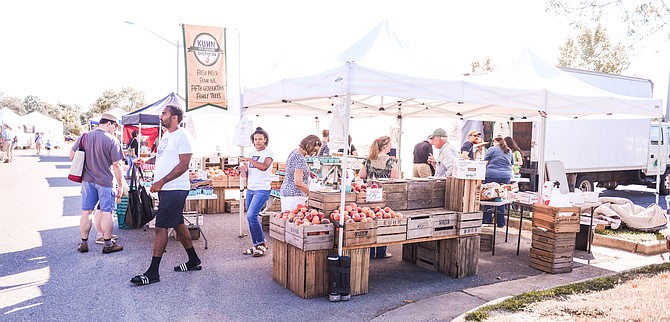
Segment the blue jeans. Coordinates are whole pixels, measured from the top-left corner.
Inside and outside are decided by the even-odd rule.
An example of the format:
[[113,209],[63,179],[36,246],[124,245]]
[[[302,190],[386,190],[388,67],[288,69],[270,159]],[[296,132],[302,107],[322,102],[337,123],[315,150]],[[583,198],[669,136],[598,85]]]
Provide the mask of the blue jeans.
[[377,259],[381,259],[385,257],[386,256],[387,246],[381,246],[379,247],[374,247],[370,248],[370,258],[372,259],[376,258]]
[[[498,227],[505,227],[505,223],[506,205],[496,207],[497,209],[496,221]],[[493,212],[491,206],[486,206],[484,210],[483,217],[483,223],[493,223]],[[510,178],[493,178],[485,177],[484,183],[496,182],[500,184],[507,184],[510,182]]]
[[126,160],[128,164],[128,169],[126,173],[126,176],[129,177],[131,176],[131,172],[133,169],[135,167],[133,162],[134,158],[129,156],[126,156]]
[[247,218],[253,245],[256,246],[265,242],[264,235],[261,225],[258,220],[258,215],[270,197],[270,190],[247,190],[246,197]]

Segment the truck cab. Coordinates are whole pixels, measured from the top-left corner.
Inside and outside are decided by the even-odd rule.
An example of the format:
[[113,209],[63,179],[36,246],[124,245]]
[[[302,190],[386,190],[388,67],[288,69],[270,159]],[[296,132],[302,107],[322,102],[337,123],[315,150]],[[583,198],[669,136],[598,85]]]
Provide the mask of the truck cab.
[[643,170],[644,174],[650,180],[647,180],[647,185],[652,188],[656,188],[656,177],[659,173],[661,178],[659,193],[667,195],[670,191],[670,163],[670,123],[664,123],[652,122],[650,129],[650,133],[649,150],[646,169]]

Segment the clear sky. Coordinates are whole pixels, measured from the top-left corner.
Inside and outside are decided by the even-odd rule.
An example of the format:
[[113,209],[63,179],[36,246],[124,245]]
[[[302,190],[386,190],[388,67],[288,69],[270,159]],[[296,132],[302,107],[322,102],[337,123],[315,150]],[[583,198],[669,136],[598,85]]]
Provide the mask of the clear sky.
[[[399,37],[413,49],[421,52],[449,70],[468,73],[471,61],[489,56],[498,64],[502,64],[525,47],[529,47],[550,62],[555,63],[559,47],[571,29],[544,11],[544,1],[536,0],[503,1],[489,0],[453,1],[224,1],[131,1],[123,0],[111,2],[85,1],[41,1],[25,0],[5,3],[0,11],[0,37],[3,45],[0,51],[0,90],[4,95],[22,98],[33,94],[46,102],[78,104],[86,108],[107,89],[118,90],[126,86],[145,91],[147,101],[152,102],[176,90],[177,56],[176,47],[146,31],[144,27],[173,42],[182,41],[179,23],[227,27],[233,34],[240,33],[242,58],[241,71],[243,85],[258,82],[275,62],[287,55],[298,52],[306,54],[329,50],[339,53],[383,20],[388,21]],[[656,97],[666,99],[670,67],[667,42],[661,52],[644,51],[635,55],[630,69],[623,74],[653,79],[656,85]],[[180,94],[184,93],[183,58],[179,58]],[[237,38],[230,37],[229,51],[236,47]],[[228,68],[238,68],[231,60]]]

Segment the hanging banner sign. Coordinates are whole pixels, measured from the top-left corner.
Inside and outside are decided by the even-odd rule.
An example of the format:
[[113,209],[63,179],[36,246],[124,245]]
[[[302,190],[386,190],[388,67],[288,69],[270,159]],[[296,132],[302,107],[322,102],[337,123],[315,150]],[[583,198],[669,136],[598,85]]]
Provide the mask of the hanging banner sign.
[[190,25],[183,24],[183,29],[186,66],[186,111],[192,110],[209,105],[221,108],[227,109],[227,86],[225,40],[225,28]]

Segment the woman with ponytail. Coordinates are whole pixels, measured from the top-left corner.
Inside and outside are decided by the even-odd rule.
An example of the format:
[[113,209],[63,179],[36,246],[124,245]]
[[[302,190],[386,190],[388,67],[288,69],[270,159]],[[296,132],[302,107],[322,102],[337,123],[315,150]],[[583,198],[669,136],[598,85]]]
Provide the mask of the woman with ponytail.
[[[484,160],[488,161],[486,169],[485,179],[484,183],[496,182],[500,184],[508,184],[513,175],[512,167],[514,163],[512,150],[508,147],[503,138],[498,137],[493,140],[493,147],[489,148],[484,156]],[[498,227],[505,227],[505,206],[499,206],[497,210],[497,223]],[[483,220],[484,223],[493,223],[492,212],[492,207],[486,207],[484,211]]]
[[270,196],[271,184],[271,167],[273,160],[273,152],[267,149],[269,138],[267,132],[258,126],[250,138],[256,150],[252,152],[246,157],[240,158],[241,164],[240,169],[241,175],[247,177],[246,207],[248,224],[253,245],[252,248],[245,250],[243,254],[256,257],[263,256],[268,251],[261,225],[258,220],[258,216]]
[[[383,136],[377,139],[371,144],[368,157],[363,162],[363,166],[359,173],[359,177],[368,181],[368,182],[378,178],[385,178],[398,179],[399,175],[397,167],[397,160],[388,155],[391,149],[391,140],[389,136]],[[392,256],[391,254],[386,252],[387,247],[385,246],[370,248],[370,258],[375,258],[379,259],[388,258]]]

